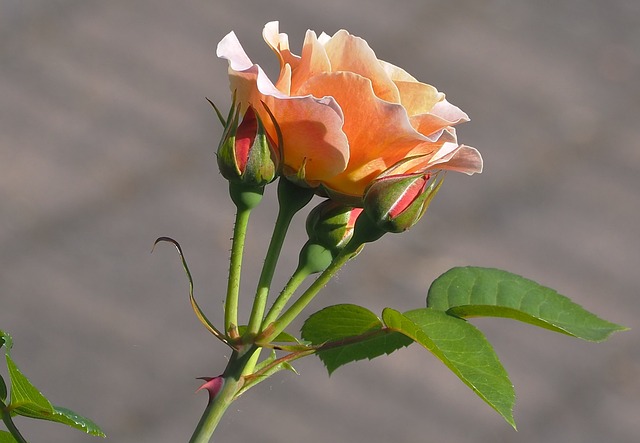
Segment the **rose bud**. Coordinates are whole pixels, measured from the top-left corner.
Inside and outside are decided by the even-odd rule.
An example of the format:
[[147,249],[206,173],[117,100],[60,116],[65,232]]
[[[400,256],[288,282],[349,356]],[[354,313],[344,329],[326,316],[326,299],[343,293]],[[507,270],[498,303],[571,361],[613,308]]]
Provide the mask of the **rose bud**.
[[424,214],[429,204],[439,189],[442,181],[433,181],[429,184],[430,175],[425,173],[417,174],[395,175],[383,176],[373,181],[365,193],[364,200],[364,211],[377,227],[383,231],[397,233],[405,231],[414,225]]
[[346,206],[332,200],[325,200],[310,211],[306,223],[306,228],[310,241],[321,245],[335,253],[341,249],[348,243],[352,236],[354,227],[356,220],[362,211],[362,208],[355,208],[350,206]]
[[266,132],[262,121],[252,106],[248,107],[240,123],[238,123],[240,111],[234,104],[229,115],[221,142],[217,152],[217,160],[220,172],[230,182],[259,187],[264,186],[276,178],[278,169],[278,158],[276,145],[270,138]]
[[[355,223],[363,208],[356,208],[344,205],[331,200],[326,200],[311,210],[307,218],[306,227],[309,239],[302,248],[299,257],[299,269],[304,269],[310,274],[324,271],[332,262],[349,242],[353,235]],[[353,252],[352,258],[359,252],[361,247]]]

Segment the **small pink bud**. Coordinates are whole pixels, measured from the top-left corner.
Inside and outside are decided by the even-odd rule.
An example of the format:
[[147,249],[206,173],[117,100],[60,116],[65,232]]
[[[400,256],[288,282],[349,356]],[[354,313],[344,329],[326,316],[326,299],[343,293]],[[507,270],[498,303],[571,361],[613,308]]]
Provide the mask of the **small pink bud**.
[[231,182],[252,186],[264,186],[276,178],[278,171],[278,151],[277,146],[268,135],[260,118],[251,105],[247,109],[240,123],[239,120],[240,107],[234,103],[229,114],[221,142],[218,148],[217,155],[218,166],[222,175]]
[[364,198],[364,211],[379,229],[388,232],[402,232],[413,226],[424,214],[429,204],[443,181],[434,181],[429,185],[430,174],[426,173],[413,174],[393,175],[383,176],[373,181],[366,191]]
[[245,172],[251,149],[258,131],[258,124],[255,112],[252,107],[249,107],[246,112],[240,125],[238,126],[235,139],[235,152],[237,167],[241,174]]

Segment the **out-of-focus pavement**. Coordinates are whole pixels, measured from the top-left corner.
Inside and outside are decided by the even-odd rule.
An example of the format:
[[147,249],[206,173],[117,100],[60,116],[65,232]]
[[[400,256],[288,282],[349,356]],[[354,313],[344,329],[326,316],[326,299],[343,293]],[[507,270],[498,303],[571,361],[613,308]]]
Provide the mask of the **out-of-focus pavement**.
[[[14,335],[14,357],[25,373],[55,402],[88,415],[104,427],[111,442],[186,442],[207,400],[194,377],[219,374],[229,353],[196,322],[188,303],[186,281],[174,250],[166,245],[149,254],[154,238],[166,234],[181,241],[194,274],[197,296],[214,321],[220,323],[233,210],[215,164],[214,152],[221,130],[204,96],[226,108],[230,102],[224,61],[215,59],[215,45],[228,31],[235,30],[252,59],[272,73],[276,61],[260,37],[263,24],[277,18],[298,53],[306,28],[331,33],[343,28],[366,39],[378,55],[442,90],[473,119],[458,129],[459,140],[482,150],[486,172],[472,178],[451,173],[424,221],[406,234],[386,237],[366,249],[313,304],[316,309],[336,302],[360,303],[379,313],[386,305],[402,310],[421,306],[431,279],[452,266],[470,264],[505,268],[549,285],[605,318],[634,328],[602,344],[587,343],[505,320],[474,321],[489,336],[517,388],[516,433],[426,351],[412,347],[389,357],[341,368],[329,379],[318,359],[299,362],[300,376],[281,373],[243,397],[224,418],[216,442],[248,442],[260,435],[260,442],[485,442],[632,443],[640,436],[640,307],[639,298],[640,234],[640,3],[635,0],[530,2],[517,1],[327,0],[321,2],[238,0],[198,1],[0,0],[0,327]],[[273,188],[255,215],[249,236],[244,293],[251,294],[275,213]],[[95,439],[58,425],[18,422],[32,442],[89,442]],[[295,264],[297,247],[305,240],[299,219],[285,251],[276,284],[281,284]]]

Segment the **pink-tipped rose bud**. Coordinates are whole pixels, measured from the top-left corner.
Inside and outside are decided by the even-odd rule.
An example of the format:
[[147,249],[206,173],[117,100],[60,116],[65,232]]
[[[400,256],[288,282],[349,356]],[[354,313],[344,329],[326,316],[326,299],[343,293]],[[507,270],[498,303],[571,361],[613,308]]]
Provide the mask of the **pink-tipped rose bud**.
[[356,220],[361,213],[362,209],[344,205],[332,200],[326,200],[310,211],[306,223],[306,228],[310,241],[321,245],[335,253],[341,249],[348,243],[352,236]]
[[278,157],[275,145],[266,132],[263,123],[252,107],[248,107],[240,123],[239,122],[239,108],[233,104],[217,154],[217,162],[222,175],[231,182],[252,186],[264,186],[276,178],[278,169]]
[[429,184],[430,175],[426,173],[418,174],[394,175],[384,176],[373,181],[366,191],[364,198],[364,211],[377,227],[383,231],[397,233],[405,231],[413,226],[424,214],[431,200],[435,195],[443,181],[433,181]]

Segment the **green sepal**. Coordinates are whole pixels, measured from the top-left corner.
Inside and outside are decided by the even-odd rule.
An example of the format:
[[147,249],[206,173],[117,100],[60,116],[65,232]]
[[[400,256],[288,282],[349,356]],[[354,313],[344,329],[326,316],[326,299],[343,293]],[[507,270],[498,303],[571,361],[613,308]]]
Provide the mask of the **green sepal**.
[[237,129],[240,119],[240,108],[234,101],[232,103],[220,143],[217,150],[217,162],[221,173],[225,178],[237,180],[242,174],[238,166],[235,153],[235,142]]
[[325,308],[311,315],[302,326],[302,338],[318,348],[317,354],[326,367],[330,374],[342,365],[355,361],[374,358],[385,354],[389,354],[396,350],[409,345],[412,341],[405,336],[386,329],[380,319],[370,311],[360,306],[349,304],[340,304]]
[[[223,128],[226,128],[226,120],[223,116],[221,112],[213,102],[213,101],[206,97],[205,98],[208,102],[213,108],[221,124],[222,124]],[[234,100],[235,102],[235,97]]]
[[554,290],[518,275],[497,269],[474,267],[458,267],[445,272],[432,283],[427,295],[427,306],[460,317],[490,316],[510,318],[589,341],[601,342],[614,332],[628,329],[622,326],[603,320]]
[[494,409],[514,428],[513,408],[515,401],[515,391],[506,371],[503,367],[489,342],[479,330],[464,320],[430,308],[416,309],[403,314],[387,307],[383,312],[383,320],[387,327],[410,338],[430,351],[439,359],[482,399]]

